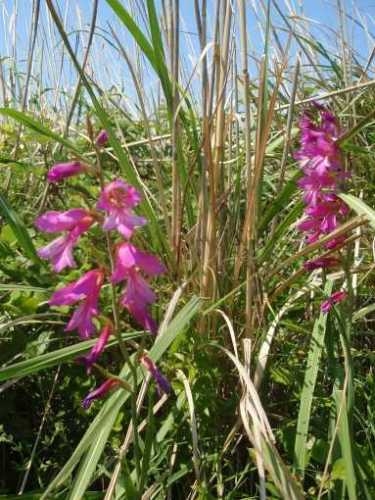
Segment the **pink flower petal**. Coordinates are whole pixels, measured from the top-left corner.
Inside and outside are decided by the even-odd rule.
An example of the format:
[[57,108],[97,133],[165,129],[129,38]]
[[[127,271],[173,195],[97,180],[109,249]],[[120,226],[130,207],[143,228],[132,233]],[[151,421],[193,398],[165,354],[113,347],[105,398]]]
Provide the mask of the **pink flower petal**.
[[79,357],[78,361],[83,363],[86,367],[88,375],[91,371],[91,367],[97,360],[100,356],[104,350],[113,329],[111,324],[108,323],[104,326],[96,343],[88,354],[84,356]]
[[47,175],[48,181],[52,183],[57,183],[64,179],[78,174],[83,172],[87,170],[87,166],[78,161],[70,161],[72,162],[59,163],[54,165],[49,171]]
[[97,388],[89,393],[82,401],[82,405],[84,409],[88,409],[91,405],[94,400],[102,398],[112,389],[119,386],[120,382],[115,379],[108,379]]
[[170,384],[166,377],[162,374],[153,361],[148,355],[144,354],[140,357],[140,362],[143,367],[148,371],[156,383],[159,395],[160,397],[163,393],[167,394],[170,392],[171,388]]
[[106,145],[108,141],[109,138],[108,133],[106,130],[102,129],[97,136],[95,142],[98,146],[102,147]]

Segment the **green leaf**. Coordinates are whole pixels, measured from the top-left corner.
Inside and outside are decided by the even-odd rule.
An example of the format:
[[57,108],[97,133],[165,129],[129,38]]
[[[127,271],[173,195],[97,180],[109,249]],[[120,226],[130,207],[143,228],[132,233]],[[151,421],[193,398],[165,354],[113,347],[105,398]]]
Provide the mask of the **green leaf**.
[[375,210],[373,209],[360,199],[354,196],[349,194],[344,194],[342,193],[338,195],[343,201],[359,215],[364,215],[368,220],[371,226],[375,229]]
[[349,426],[347,402],[347,396],[343,390],[335,388],[334,391],[334,397],[336,404],[338,419],[338,436],[343,457],[343,464],[345,468],[345,472],[343,480],[347,487],[349,500],[357,500],[356,487],[356,476],[354,466],[352,443]]
[[[319,368],[319,364],[323,348],[327,322],[327,315],[321,312],[319,318],[315,321],[311,340],[307,360],[307,364],[305,372],[304,382],[300,399],[300,406],[298,416],[294,454],[295,459],[294,466],[298,473],[303,477],[306,465],[306,457],[307,441],[313,397]],[[332,293],[333,281],[327,281],[324,291],[325,295],[328,296]]]
[[[40,371],[70,360],[87,351],[97,342],[97,338],[91,340],[83,341],[71,346],[66,347],[17,363],[11,365],[4,368],[0,369],[0,382],[14,378],[20,378],[34,374]],[[136,338],[141,334],[136,332],[133,332],[122,335],[123,339],[126,340]],[[118,339],[112,339],[107,343],[107,348],[118,343]]]
[[5,196],[5,195],[0,194],[0,214],[2,215],[9,225],[20,246],[24,251],[27,257],[37,264],[41,264],[41,261],[38,256],[36,250],[29,234],[26,227],[14,209],[10,205]]
[[284,186],[281,192],[275,198],[271,200],[269,207],[261,219],[259,226],[259,231],[260,233],[264,231],[275,216],[280,214],[280,212],[286,208],[289,204],[291,200],[293,195],[297,189],[296,181],[298,180],[302,173],[297,172]]

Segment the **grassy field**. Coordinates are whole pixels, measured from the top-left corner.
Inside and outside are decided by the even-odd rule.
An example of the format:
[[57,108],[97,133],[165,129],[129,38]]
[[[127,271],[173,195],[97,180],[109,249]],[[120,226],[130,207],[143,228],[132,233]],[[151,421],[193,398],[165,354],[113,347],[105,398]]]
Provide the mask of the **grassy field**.
[[287,1],[171,0],[106,0],[86,2],[37,0],[1,3],[3,27],[0,60],[0,499],[282,499],[375,499],[375,486],[374,273],[375,111],[372,19],[354,2],[317,3],[315,20],[304,12]]

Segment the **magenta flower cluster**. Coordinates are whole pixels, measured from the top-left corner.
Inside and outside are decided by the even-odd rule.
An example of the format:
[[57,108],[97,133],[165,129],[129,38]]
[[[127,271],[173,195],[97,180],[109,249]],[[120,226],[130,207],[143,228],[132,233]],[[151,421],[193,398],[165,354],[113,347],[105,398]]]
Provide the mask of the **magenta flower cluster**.
[[[303,172],[303,176],[298,184],[303,190],[303,198],[305,205],[305,217],[298,225],[299,230],[305,233],[307,243],[312,243],[329,234],[337,228],[349,212],[349,207],[336,195],[349,175],[344,170],[342,162],[342,155],[338,141],[340,137],[340,129],[336,117],[326,108],[315,102],[312,110],[303,114],[300,120],[301,142],[300,147],[295,156]],[[338,258],[332,255],[328,255],[305,262],[304,266],[307,271],[311,271],[315,269],[335,267],[341,262]],[[330,238],[324,245],[327,251],[333,251],[341,246],[345,240],[345,236]],[[336,303],[345,298],[346,293],[336,292],[337,296],[332,300],[322,304],[322,311],[327,312]],[[313,119],[313,114],[317,114],[317,120]]]
[[[112,322],[107,318],[100,320],[99,298],[102,287],[107,277],[115,285],[121,283],[125,284],[119,303],[124,307],[138,324],[153,334],[157,334],[157,324],[150,314],[150,306],[156,301],[156,296],[149,284],[148,279],[164,273],[166,268],[157,257],[139,249],[129,241],[136,229],[146,224],[146,219],[134,213],[134,209],[141,201],[140,192],[120,178],[109,183],[102,188],[95,208],[89,210],[84,208],[73,208],[66,211],[48,211],[36,219],[35,224],[39,230],[48,233],[63,233],[38,251],[39,257],[50,261],[55,272],[60,272],[64,269],[76,267],[73,252],[81,237],[95,224],[100,224],[104,231],[117,231],[123,240],[117,243],[115,251],[114,266],[111,271],[107,271],[104,266],[100,266],[85,273],[78,279],[55,291],[49,301],[50,306],[77,306],[64,330],[69,331],[76,330],[82,339],[88,339],[97,333],[97,324],[104,323],[97,341],[88,354],[77,359],[86,366],[87,373],[91,372],[92,367],[104,350],[114,328]],[[55,164],[49,171],[47,177],[49,181],[55,183],[72,176],[88,172],[88,167],[77,161]],[[139,361],[155,380],[159,391],[168,392],[170,387],[168,382],[147,354],[143,353]],[[88,408],[93,400],[103,396],[111,389],[119,385],[118,379],[107,379],[103,384],[88,395],[83,401],[83,407]],[[102,130],[96,140],[97,147],[103,147],[108,139],[107,131]]]

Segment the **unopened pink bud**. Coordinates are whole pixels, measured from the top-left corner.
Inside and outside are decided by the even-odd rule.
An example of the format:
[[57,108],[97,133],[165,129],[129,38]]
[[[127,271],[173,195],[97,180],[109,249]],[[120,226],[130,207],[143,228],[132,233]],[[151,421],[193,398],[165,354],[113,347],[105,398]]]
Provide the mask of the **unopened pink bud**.
[[61,181],[66,178],[74,176],[87,170],[87,166],[78,161],[70,161],[72,162],[58,163],[52,166],[47,175],[47,178],[50,183],[57,183]]
[[108,141],[109,138],[108,133],[105,129],[102,129],[97,136],[95,141],[96,145],[102,147],[106,145]]

